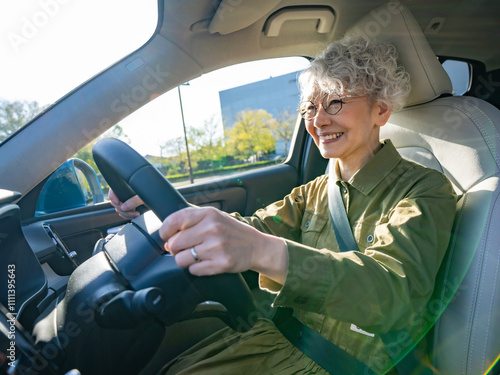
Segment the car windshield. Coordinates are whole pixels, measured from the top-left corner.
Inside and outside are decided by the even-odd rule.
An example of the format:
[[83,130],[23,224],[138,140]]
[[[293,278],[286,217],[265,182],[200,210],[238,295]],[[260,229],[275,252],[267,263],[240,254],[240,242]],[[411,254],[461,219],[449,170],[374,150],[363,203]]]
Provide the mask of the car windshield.
[[81,1],[45,0],[13,1],[9,0],[0,2],[0,28],[2,57],[0,73],[0,142],[2,142],[41,111],[76,87],[145,43],[154,32],[157,21],[157,1],[108,0],[104,1],[95,0]]

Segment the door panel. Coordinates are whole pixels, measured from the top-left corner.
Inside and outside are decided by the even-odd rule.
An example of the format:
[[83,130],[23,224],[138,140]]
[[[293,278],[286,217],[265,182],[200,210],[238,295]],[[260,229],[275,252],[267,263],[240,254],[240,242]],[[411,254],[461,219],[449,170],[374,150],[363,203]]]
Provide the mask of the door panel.
[[[211,205],[227,212],[238,212],[243,215],[249,215],[258,209],[284,197],[296,185],[298,178],[296,168],[286,164],[282,164],[245,173],[209,183],[191,186],[179,189],[189,202],[200,206]],[[30,245],[41,261],[52,251],[55,245],[44,229],[44,225],[50,225],[55,234],[60,238],[68,253],[76,252],[75,260],[80,264],[90,257],[97,240],[106,237],[108,229],[123,225],[126,221],[117,215],[108,202],[75,210],[70,210],[38,218],[24,225],[24,231]]]
[[[118,216],[112,207],[108,204],[101,204],[96,206],[91,206],[77,210],[64,211],[49,217],[41,217],[34,221],[23,223],[23,231],[29,244],[41,263],[55,256],[60,257],[56,252],[70,253],[74,262],[81,264],[91,256],[96,242],[100,239],[106,237],[108,228],[115,227],[124,224],[125,220]],[[63,274],[65,270],[71,270],[66,267],[62,267]],[[73,212],[75,211],[86,211],[84,212]]]

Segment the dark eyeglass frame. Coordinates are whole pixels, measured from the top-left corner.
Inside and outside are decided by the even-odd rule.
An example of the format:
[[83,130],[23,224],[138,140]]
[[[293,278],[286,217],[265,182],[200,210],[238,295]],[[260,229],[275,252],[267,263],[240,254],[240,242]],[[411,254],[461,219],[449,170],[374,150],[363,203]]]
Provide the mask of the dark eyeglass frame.
[[[340,112],[344,104],[343,99],[347,98],[362,97],[358,95],[349,95],[341,96],[337,94],[333,94],[334,98],[331,99],[332,95],[325,95],[321,100],[320,106],[321,105],[325,111],[325,112],[331,115],[335,115]],[[310,121],[316,117],[318,110],[318,105],[311,101],[304,101],[299,104],[298,111],[303,119]],[[329,108],[331,108],[334,101],[338,101],[340,106],[337,110],[333,111],[329,111]],[[306,109],[308,104],[312,104],[314,110],[313,114],[308,116],[308,110]],[[327,103],[324,101],[328,100],[331,102]]]

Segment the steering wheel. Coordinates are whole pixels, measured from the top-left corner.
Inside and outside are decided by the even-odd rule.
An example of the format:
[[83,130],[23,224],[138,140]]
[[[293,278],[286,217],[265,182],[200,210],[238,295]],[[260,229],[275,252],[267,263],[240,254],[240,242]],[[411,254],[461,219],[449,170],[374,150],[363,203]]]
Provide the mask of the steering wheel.
[[[251,293],[241,274],[224,274],[202,277],[194,276],[176,264],[174,257],[165,251],[158,230],[163,220],[173,212],[188,206],[187,202],[151,164],[126,144],[116,139],[107,138],[98,142],[93,149],[94,158],[100,170],[119,198],[124,201],[137,193],[154,212],[147,212],[122,227],[116,235],[104,245],[103,249],[78,266],[68,279],[65,293],[34,326],[33,333],[37,339],[37,343],[58,368],[58,374],[77,367],[82,373],[101,375],[112,373],[131,375],[139,373],[161,344],[167,326],[183,320],[206,316],[218,317],[236,331],[245,331],[251,328],[259,316]],[[206,305],[206,301],[217,302]]]
[[[182,269],[176,265],[172,256],[165,253],[159,256],[151,256],[151,251],[137,254],[128,249],[131,254],[123,255],[122,242],[116,246],[109,246],[108,255],[116,269],[131,287],[137,290],[152,287],[159,287],[170,300],[172,296],[185,300],[188,305],[175,302],[170,309],[164,308],[159,318],[169,325],[175,318],[177,308],[181,311],[188,311],[201,302],[212,301],[221,303],[227,310],[229,317],[226,321],[232,328],[241,331],[247,331],[254,323],[255,305],[250,291],[241,274],[225,274],[213,276],[199,277],[191,275],[187,269]],[[115,138],[105,138],[96,143],[93,149],[94,160],[108,183],[119,198],[124,201],[137,194],[156,215],[162,221],[173,212],[189,206],[187,202],[159,171],[127,144]],[[169,285],[174,285],[173,279],[189,279],[193,296],[177,295]],[[155,244],[156,252],[162,242],[156,231],[147,234],[147,225],[139,229],[143,235],[149,235],[148,241]],[[147,272],[138,273],[137,265],[145,262],[145,258],[151,259]],[[109,322],[116,322],[115,318],[110,317]],[[214,314],[220,317],[220,310]]]

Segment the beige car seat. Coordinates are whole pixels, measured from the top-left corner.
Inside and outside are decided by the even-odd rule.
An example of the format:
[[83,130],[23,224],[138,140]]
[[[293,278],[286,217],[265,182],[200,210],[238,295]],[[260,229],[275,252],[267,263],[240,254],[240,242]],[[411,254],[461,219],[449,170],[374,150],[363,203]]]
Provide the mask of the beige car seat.
[[430,321],[438,320],[422,342],[428,343],[423,360],[430,373],[449,374],[484,374],[500,355],[500,201],[499,197],[500,141],[500,111],[489,103],[471,96],[457,97],[448,95],[452,89],[450,79],[431,49],[417,22],[406,8],[397,3],[386,5],[372,12],[353,27],[349,31],[390,42],[396,46],[400,55],[400,61],[411,76],[412,90],[405,108],[391,116],[388,124],[381,129],[381,138],[390,138],[400,153],[406,158],[441,171],[451,180],[459,197],[453,235],[448,252],[440,271],[434,295],[428,305],[424,317]]

